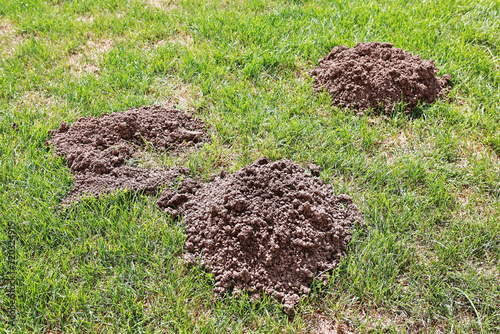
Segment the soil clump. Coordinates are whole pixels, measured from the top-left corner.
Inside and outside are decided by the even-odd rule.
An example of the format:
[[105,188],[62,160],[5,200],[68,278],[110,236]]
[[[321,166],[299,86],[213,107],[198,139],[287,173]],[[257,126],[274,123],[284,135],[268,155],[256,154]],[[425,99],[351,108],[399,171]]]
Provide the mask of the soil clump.
[[58,154],[65,158],[69,167],[74,174],[74,181],[73,188],[64,201],[71,202],[78,200],[82,195],[87,194],[95,196],[118,189],[125,189],[136,192],[153,193],[158,187],[171,183],[183,174],[189,173],[187,169],[177,168],[161,171],[154,171],[131,167],[126,165],[128,159],[132,157],[135,147],[146,144],[162,151],[173,150],[207,140],[207,131],[203,122],[194,118],[190,115],[177,110],[170,110],[155,105],[97,117],[81,118],[70,126],[62,121],[57,130],[51,132],[52,136],[48,143],[54,145]]
[[[303,295],[309,292],[309,287],[315,277],[321,281],[327,279],[327,272],[337,266],[346,252],[346,247],[351,239],[351,227],[357,222],[363,222],[362,214],[347,195],[335,195],[331,186],[308,173],[301,167],[285,159],[270,163],[266,158],[261,158],[254,163],[232,174],[222,173],[203,186],[189,179],[181,181],[177,192],[167,188],[160,198],[158,205],[173,214],[185,214],[185,230],[187,235],[185,260],[191,264],[198,264],[215,274],[215,293],[233,292],[236,296],[246,290],[253,299],[258,299],[262,293],[273,296],[283,304],[286,312],[290,313]],[[317,175],[319,169],[316,165],[310,172]]]
[[364,111],[370,108],[383,111],[388,115],[402,100],[405,105],[405,111],[409,112],[419,104],[428,104],[445,95],[451,79],[451,75],[444,75],[440,78],[436,76],[437,69],[432,61],[424,60],[406,51],[396,48],[390,43],[369,42],[367,43],[358,43],[353,49],[342,45],[333,48],[331,52],[320,60],[318,66],[309,73],[314,78],[313,89],[317,91],[326,90],[331,94],[332,104]]

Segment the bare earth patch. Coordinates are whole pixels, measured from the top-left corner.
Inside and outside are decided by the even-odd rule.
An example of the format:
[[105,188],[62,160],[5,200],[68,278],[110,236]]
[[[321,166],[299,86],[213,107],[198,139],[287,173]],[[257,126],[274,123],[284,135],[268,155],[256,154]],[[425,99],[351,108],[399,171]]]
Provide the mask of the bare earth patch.
[[12,56],[19,45],[23,42],[24,38],[22,35],[16,35],[15,32],[16,32],[15,27],[10,21],[4,19],[0,21],[0,57],[8,57]]
[[[400,156],[409,154],[412,151],[417,149],[411,145],[417,139],[417,135],[410,129],[405,129],[400,132],[396,135],[388,138],[379,144],[382,151],[382,154],[386,159],[388,166],[393,165],[397,158]],[[429,147],[426,149],[431,149],[430,143],[426,143],[420,142],[420,146],[424,145]]]
[[500,278],[500,272],[498,268],[498,267],[486,265],[481,265],[476,268],[479,274],[481,275],[485,278],[489,280],[494,280],[498,279],[499,276]]
[[150,92],[153,96],[154,102],[168,108],[172,108],[184,110],[196,109],[203,99],[203,92],[198,86],[183,82],[179,79],[167,78],[157,78],[152,86]]
[[5,20],[0,20],[0,36],[10,36],[14,34],[15,33],[15,29],[13,25],[7,20],[3,19]]
[[55,106],[58,102],[52,97],[48,97],[39,92],[33,91],[27,91],[19,101],[20,104],[23,104],[29,106],[27,107],[43,106],[47,108],[49,108]]
[[[493,215],[498,214],[498,206],[494,204],[494,199],[488,194],[483,192],[477,187],[470,186],[457,189],[455,194],[456,200],[460,207],[455,217],[464,222],[468,222],[474,224],[485,224]],[[464,137],[458,146],[458,154],[459,158],[458,165],[460,169],[472,173],[471,167],[479,163],[488,165],[492,170],[500,171],[500,160],[494,151],[479,141]]]
[[321,313],[319,313],[314,315],[310,322],[312,326],[311,334],[351,334],[352,332],[347,325],[343,324],[339,324],[336,319],[333,318]]
[[176,8],[177,8],[177,3],[176,5],[175,1],[167,0],[145,0],[144,3],[149,6],[153,8],[155,8],[163,10],[172,10]]
[[483,159],[487,159],[491,161],[492,166],[499,168],[500,166],[500,161],[498,157],[494,151],[490,148],[478,140],[470,139],[472,138],[463,137],[458,146],[458,153],[461,158],[462,162],[464,168],[469,167],[473,161],[471,160]]
[[67,62],[71,74],[76,77],[79,77],[85,74],[90,74],[98,75],[100,71],[99,63],[102,59],[103,55],[107,53],[111,49],[113,45],[113,41],[105,39],[97,42],[90,40],[87,42],[85,46],[81,47],[79,52],[70,56]]
[[175,45],[185,46],[189,47],[193,45],[194,44],[194,40],[192,36],[188,34],[184,33],[178,33],[168,37],[167,39],[163,39],[156,42],[149,46],[150,49],[155,49],[163,46],[168,44]]
[[85,23],[83,24],[88,24],[93,23],[94,19],[94,17],[92,16],[80,16],[76,18],[75,21]]
[[28,110],[32,113],[36,112],[43,113],[43,119],[40,120],[40,122],[46,122],[50,120],[58,118],[58,114],[61,109],[62,108],[67,105],[67,102],[52,96],[48,96],[41,92],[35,91],[28,91],[20,98],[14,102],[14,107],[17,109],[23,109]]
[[171,35],[168,39],[167,41],[172,44],[178,44],[184,46],[191,46],[194,42],[194,40],[192,36],[188,34],[184,33],[178,33],[180,34]]
[[444,325],[438,320],[434,318],[415,319],[403,312],[386,311],[378,308],[366,308],[362,307],[360,311],[355,315],[356,319],[358,332],[385,332],[389,332],[430,333],[443,333],[447,332]]
[[[398,157],[410,154],[416,151],[426,151],[430,152],[439,148],[434,139],[428,136],[417,133],[411,128],[402,129],[398,134],[389,137],[382,142],[378,143],[383,155],[387,160],[388,165],[392,165]],[[495,169],[500,170],[500,160],[494,151],[478,140],[457,133],[454,136],[459,138],[456,149],[452,153],[456,154],[457,158],[455,162],[458,168],[469,170],[478,160],[488,160],[489,165]]]
[[494,200],[491,196],[474,187],[467,187],[457,191],[455,197],[459,206],[454,218],[462,224],[469,224],[486,226],[491,219],[493,217],[498,214],[498,205],[495,205]]

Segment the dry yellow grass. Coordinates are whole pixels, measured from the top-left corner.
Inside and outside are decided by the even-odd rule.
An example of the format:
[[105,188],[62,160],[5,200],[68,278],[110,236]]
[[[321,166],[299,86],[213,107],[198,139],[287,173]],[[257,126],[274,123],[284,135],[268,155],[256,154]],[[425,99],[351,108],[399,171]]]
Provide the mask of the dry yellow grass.
[[184,110],[195,109],[197,105],[199,105],[203,98],[203,93],[200,88],[192,84],[182,82],[180,79],[172,78],[157,78],[154,83],[150,91],[155,103],[163,106],[169,108]]
[[24,39],[22,35],[16,35],[16,30],[14,25],[10,21],[6,19],[2,19],[0,22],[0,57],[11,57],[14,53],[18,46],[22,43]]
[[94,22],[94,17],[90,15],[88,16],[80,16],[75,19],[75,21],[84,23],[85,24],[89,24]]
[[90,74],[99,75],[100,70],[99,65],[100,61],[105,53],[109,52],[113,45],[113,41],[106,39],[97,41],[89,40],[85,45],[81,47],[78,53],[69,56],[67,62],[70,72],[74,77],[79,77],[85,74]]
[[144,3],[148,6],[162,10],[172,10],[176,8],[177,8],[177,3],[176,5],[175,1],[167,0],[145,0]]

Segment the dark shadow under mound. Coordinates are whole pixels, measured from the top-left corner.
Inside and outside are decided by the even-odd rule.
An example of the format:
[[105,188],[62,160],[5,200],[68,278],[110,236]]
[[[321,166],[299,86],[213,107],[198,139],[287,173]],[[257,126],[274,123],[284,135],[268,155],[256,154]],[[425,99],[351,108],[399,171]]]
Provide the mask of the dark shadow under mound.
[[325,90],[330,93],[333,104],[364,111],[368,109],[381,110],[388,114],[402,102],[406,111],[409,112],[420,104],[428,104],[445,95],[451,78],[449,74],[440,78],[436,76],[437,70],[432,61],[424,60],[406,51],[396,48],[390,43],[368,42],[370,43],[358,43],[353,49],[342,45],[335,47],[330,53],[320,60],[318,66],[309,73],[314,79],[313,89],[317,91]]
[[82,195],[88,194],[93,196],[119,189],[126,189],[131,191],[152,193],[160,186],[171,183],[181,175],[187,173],[187,169],[172,169],[164,171],[152,171],[126,166],[126,161],[131,158],[135,145],[148,144],[159,150],[177,150],[181,147],[192,145],[198,142],[207,140],[207,132],[203,122],[177,110],[170,110],[158,106],[137,108],[124,112],[97,117],[81,118],[70,127],[63,121],[57,130],[52,132],[52,137],[47,143],[54,145],[58,154],[62,155],[66,160],[70,169],[74,172],[74,183],[73,188],[65,199],[65,203],[78,200]]
[[257,299],[264,291],[284,304],[285,311],[290,312],[300,300],[300,296],[308,293],[310,285],[315,277],[321,280],[326,279],[326,273],[338,265],[351,238],[350,228],[356,223],[363,220],[361,213],[348,196],[344,195],[335,196],[331,187],[318,178],[310,175],[301,167],[287,160],[270,163],[266,158],[261,158],[253,164],[230,175],[223,173],[202,186],[190,180],[182,180],[178,192],[166,189],[157,204],[169,212],[185,214],[185,230],[187,235],[185,261],[194,264],[198,263],[215,275],[216,292],[223,293],[231,290],[236,295],[245,290]]

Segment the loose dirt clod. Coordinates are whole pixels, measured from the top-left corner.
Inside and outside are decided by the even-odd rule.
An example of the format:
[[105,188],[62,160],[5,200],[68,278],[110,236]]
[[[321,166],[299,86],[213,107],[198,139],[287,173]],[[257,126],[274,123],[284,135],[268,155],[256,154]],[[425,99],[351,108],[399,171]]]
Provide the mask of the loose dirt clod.
[[[316,177],[310,175],[301,167],[287,160],[270,163],[265,157],[230,175],[223,173],[202,186],[186,179],[177,193],[169,189],[163,193],[158,203],[160,207],[185,213],[185,230],[187,235],[185,260],[195,265],[199,260],[202,267],[211,271],[215,275],[216,287],[215,291],[221,293],[232,291],[236,296],[245,289],[255,299],[265,292],[284,304],[285,311],[289,313],[300,300],[300,296],[308,293],[314,277],[324,281],[327,272],[338,265],[351,238],[350,230],[352,225],[363,220],[361,213],[348,196],[344,195],[335,196],[331,187]],[[314,166],[314,173],[318,173],[318,167]]]
[[74,173],[74,185],[65,202],[76,201],[85,193],[97,196],[102,193],[118,189],[127,189],[133,191],[150,193],[155,191],[159,186],[170,183],[181,175],[187,173],[187,169],[172,169],[164,171],[153,171],[127,166],[126,161],[131,158],[134,148],[134,144],[148,144],[160,150],[174,150],[184,146],[193,144],[207,139],[207,132],[203,122],[177,110],[169,110],[158,106],[131,109],[126,112],[107,115],[100,117],[81,118],[70,127],[63,121],[57,130],[52,132],[52,137],[48,143],[54,145],[58,153],[66,158],[69,167]]
[[358,43],[353,49],[342,45],[333,48],[331,52],[319,61],[319,65],[309,73],[314,79],[313,89],[317,91],[325,90],[330,93],[333,104],[359,110],[380,109],[389,115],[397,104],[403,101],[406,111],[410,111],[419,104],[433,103],[437,98],[445,95],[451,79],[451,75],[445,75],[441,78],[436,77],[437,69],[431,60],[424,60],[406,51],[396,48],[390,43],[368,42],[370,43]]

